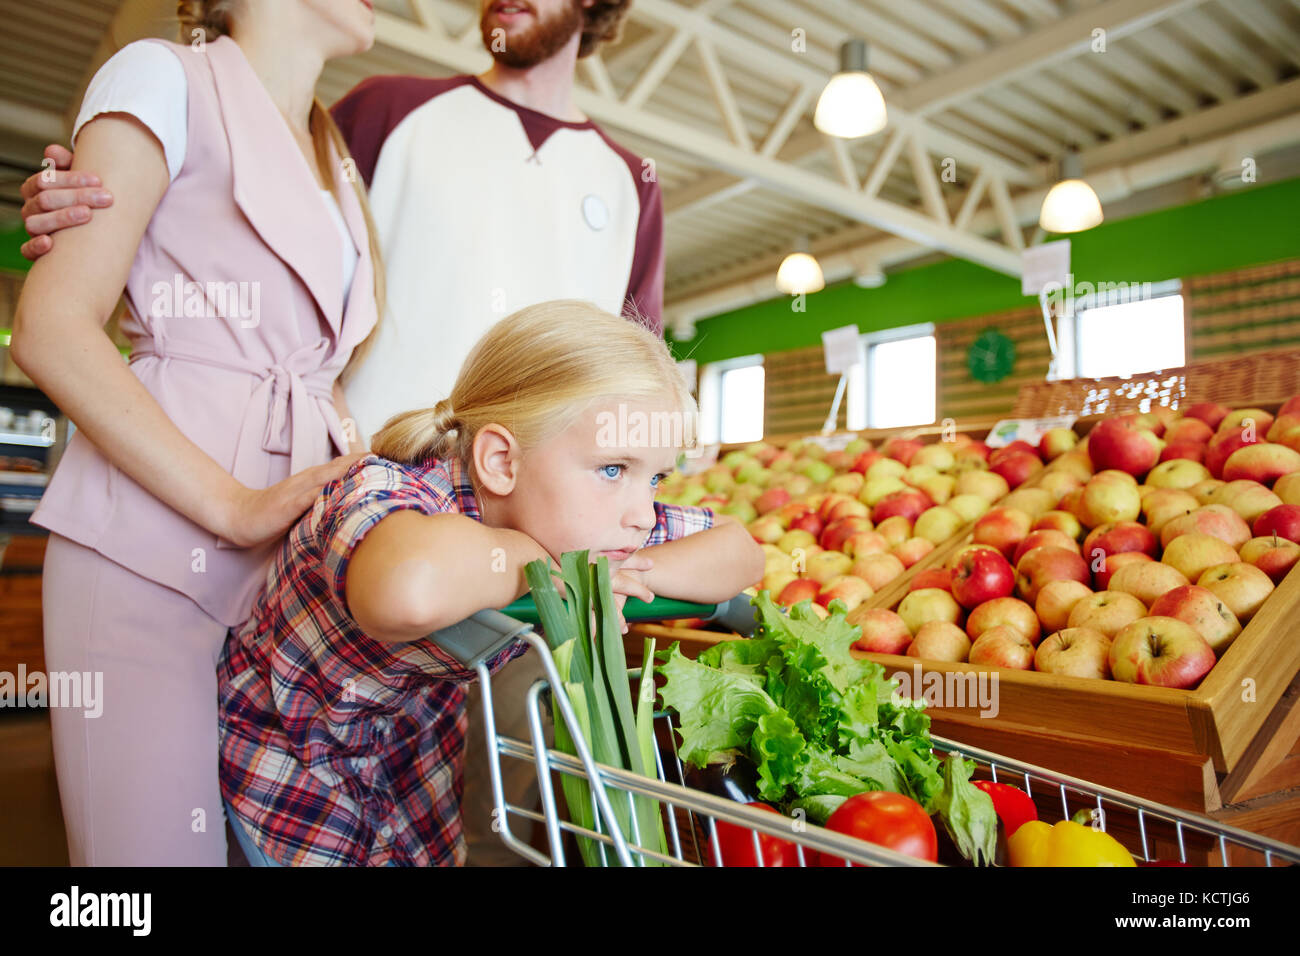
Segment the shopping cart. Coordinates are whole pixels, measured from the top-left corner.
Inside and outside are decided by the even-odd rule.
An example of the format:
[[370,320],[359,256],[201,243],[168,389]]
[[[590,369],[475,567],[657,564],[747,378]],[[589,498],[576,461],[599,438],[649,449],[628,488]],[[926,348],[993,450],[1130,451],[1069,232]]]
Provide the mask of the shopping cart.
[[[566,866],[565,834],[598,842],[602,862],[623,865],[724,865],[716,825],[725,822],[752,832],[755,864],[764,865],[759,833],[794,843],[799,866],[816,864],[816,854],[830,854],[848,865],[923,866],[937,865],[819,827],[808,821],[780,816],[687,785],[688,776],[677,753],[675,731],[670,713],[656,713],[656,778],[594,762],[565,694],[548,694],[548,688],[561,683],[547,642],[532,629],[539,619],[530,596],[500,611],[484,610],[429,637],[480,677],[495,824],[505,844],[526,859],[543,866]],[[940,737],[933,737],[935,750],[975,761],[977,778],[1017,785],[1033,798],[1043,819],[1070,819],[1083,810],[1091,824],[1115,836],[1139,861],[1201,865],[1272,865],[1300,863],[1300,848],[1220,823],[1208,817],[1178,809]],[[516,639],[535,649],[547,674],[528,690],[525,705],[530,741],[522,741],[496,734],[488,661]],[[720,623],[748,636],[757,622],[748,596],[742,594],[720,605],[702,605],[657,598],[649,604],[630,598],[623,609],[628,622],[694,617]],[[621,832],[612,801],[625,800],[630,811],[637,798],[652,800],[661,810],[669,853],[665,853],[636,830],[637,813],[628,813],[633,832]],[[528,761],[535,766],[542,812],[505,801],[502,783],[502,760]],[[555,796],[555,779],[564,774],[588,782],[596,830],[564,820]],[[577,757],[547,747],[542,705],[547,698],[572,731]],[[535,849],[515,828],[543,824],[550,855]],[[640,668],[628,671],[629,680],[639,682]]]

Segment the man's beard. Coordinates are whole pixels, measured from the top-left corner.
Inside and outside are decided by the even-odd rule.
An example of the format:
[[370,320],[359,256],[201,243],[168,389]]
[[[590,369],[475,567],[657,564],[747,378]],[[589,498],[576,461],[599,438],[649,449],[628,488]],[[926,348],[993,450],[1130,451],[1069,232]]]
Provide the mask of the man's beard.
[[578,0],[573,0],[556,15],[543,19],[538,17],[534,8],[533,15],[536,21],[531,28],[516,35],[507,33],[499,45],[505,49],[494,49],[491,19],[491,7],[484,11],[480,21],[480,28],[484,46],[501,65],[516,69],[528,69],[552,57],[567,44],[575,32],[581,28],[583,21],[582,9]]

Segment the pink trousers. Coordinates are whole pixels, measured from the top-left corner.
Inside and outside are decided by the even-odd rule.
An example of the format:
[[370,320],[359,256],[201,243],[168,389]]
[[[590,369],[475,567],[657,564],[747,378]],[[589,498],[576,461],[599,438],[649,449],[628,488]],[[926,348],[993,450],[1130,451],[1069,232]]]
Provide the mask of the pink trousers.
[[218,777],[218,726],[216,665],[228,630],[182,593],[155,583],[60,535],[49,535],[42,584],[46,672],[102,673],[101,715],[89,716],[84,708],[50,706],[56,772],[72,865],[227,865],[225,822]]

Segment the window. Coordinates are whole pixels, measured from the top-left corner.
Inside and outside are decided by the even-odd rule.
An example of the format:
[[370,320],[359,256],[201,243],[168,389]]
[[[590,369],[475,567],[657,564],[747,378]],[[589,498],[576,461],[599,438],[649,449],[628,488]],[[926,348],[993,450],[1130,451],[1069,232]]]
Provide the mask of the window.
[[1185,362],[1184,306],[1178,282],[1143,285],[1119,294],[1113,292],[1076,300],[1073,315],[1064,317],[1062,325],[1072,325],[1071,334],[1061,336],[1066,377],[1088,377],[1125,376],[1182,366]]
[[934,423],[936,414],[936,343],[932,325],[926,324],[864,335],[865,365],[855,367],[850,373],[848,385],[850,401],[847,424],[850,429],[891,427]]
[[765,380],[761,354],[711,364],[705,367],[701,379],[700,409],[701,417],[699,440],[701,444],[750,442],[759,440],[763,437]]

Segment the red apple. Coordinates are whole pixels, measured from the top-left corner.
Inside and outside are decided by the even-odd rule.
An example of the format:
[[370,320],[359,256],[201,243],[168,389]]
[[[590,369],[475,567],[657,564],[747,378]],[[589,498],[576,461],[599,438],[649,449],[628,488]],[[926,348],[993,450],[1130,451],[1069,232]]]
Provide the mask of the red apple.
[[902,563],[896,556],[886,553],[870,553],[855,560],[848,573],[867,581],[875,591],[879,591],[906,571]]
[[1221,504],[1213,504],[1197,508],[1184,516],[1175,518],[1164,524],[1161,530],[1161,543],[1166,550],[1177,537],[1190,533],[1207,534],[1223,541],[1236,550],[1251,537],[1251,528],[1232,508]]
[[788,607],[805,600],[815,600],[821,585],[817,581],[806,578],[799,578],[787,584],[776,598],[776,603],[783,607]]
[[897,438],[891,438],[884,443],[883,450],[885,455],[901,462],[905,465],[910,465],[912,457],[923,447],[922,443],[916,440]]
[[846,610],[853,610],[873,595],[874,591],[865,580],[848,574],[844,574],[834,578],[822,587],[815,598],[816,603],[828,608],[832,600],[841,600],[846,606]]
[[1161,463],[1173,460],[1187,460],[1198,463],[1204,463],[1207,445],[1189,442],[1169,442],[1161,451],[1159,458]]
[[1034,548],[1047,546],[1060,547],[1080,553],[1079,545],[1075,539],[1059,531],[1048,529],[1041,529],[1037,531],[1031,531],[1017,546],[1011,557],[1011,564],[1017,564],[1023,555]]
[[1135,621],[1147,616],[1147,608],[1138,598],[1128,593],[1115,591],[1100,591],[1083,598],[1071,609],[1066,626],[1070,628],[1089,628],[1095,630],[1112,639],[1122,628]]
[[864,517],[857,517],[851,516],[832,521],[824,527],[819,537],[818,542],[823,549],[834,551],[841,551],[849,539],[859,533],[869,532],[871,528],[871,522]]
[[1111,579],[1117,570],[1127,564],[1138,562],[1154,562],[1155,558],[1144,552],[1124,552],[1108,555],[1100,565],[1094,560],[1090,561],[1090,568],[1093,573],[1093,586],[1095,590],[1104,591],[1109,588]]
[[1192,626],[1210,645],[1217,655],[1221,655],[1242,630],[1237,618],[1212,591],[1196,585],[1188,585],[1170,591],[1157,600],[1150,608],[1150,615],[1176,618]]
[[1086,536],[1081,553],[1091,562],[1098,561],[1104,564],[1105,558],[1112,555],[1131,552],[1141,552],[1154,557],[1159,554],[1159,544],[1149,528],[1137,522],[1131,521],[1121,521],[1097,526]]
[[808,532],[816,538],[820,535],[823,529],[823,523],[815,512],[807,512],[800,515],[791,521],[789,527],[792,530],[803,530]]
[[1202,420],[1212,429],[1217,429],[1222,421],[1229,413],[1230,409],[1218,403],[1195,403],[1183,410],[1185,416]]
[[913,537],[895,546],[891,551],[903,564],[908,569],[929,553],[934,550],[935,545],[927,539],[917,537]]
[[1041,634],[1040,622],[1032,606],[1016,598],[1006,597],[991,600],[980,605],[971,611],[966,623],[966,632],[972,639],[976,639],[989,628],[1000,625],[1012,626],[1036,646]]
[[860,627],[862,635],[853,645],[861,651],[889,654],[903,654],[912,640],[912,636],[903,620],[893,611],[881,608],[868,608],[860,607],[848,615],[848,623]]
[[1191,417],[1185,417],[1170,425],[1163,436],[1168,445],[1179,443],[1186,443],[1204,446],[1210,441],[1214,434],[1215,429],[1202,419]]
[[1108,590],[1127,592],[1135,597],[1148,607],[1163,594],[1174,588],[1191,583],[1183,572],[1168,564],[1154,561],[1136,561],[1117,568],[1111,576],[1108,585]]
[[997,548],[1009,559],[1014,553],[1016,547],[1029,533],[1032,523],[1031,517],[1026,513],[1017,509],[1003,508],[994,508],[977,520],[973,528],[973,539],[976,543],[992,545]]
[[1117,469],[1134,476],[1145,474],[1157,463],[1160,450],[1158,439],[1150,431],[1118,418],[1108,418],[1097,424],[1088,434],[1088,453],[1096,470]]
[[971,609],[989,600],[1011,596],[1015,587],[1015,572],[1006,559],[996,552],[981,549],[966,552],[952,575],[952,594],[963,608]]
[[1049,636],[1039,645],[1035,654],[1034,665],[1039,672],[1089,679],[1106,679],[1111,677],[1108,658],[1111,639],[1103,633],[1089,627],[1072,627],[1063,629]]
[[890,545],[877,531],[857,531],[845,540],[841,547],[842,552],[856,559],[868,554],[888,552]]
[[925,588],[940,588],[952,592],[953,570],[946,568],[929,568],[916,574],[909,585],[909,591],[918,590]]
[[1300,505],[1283,504],[1275,507],[1259,516],[1255,521],[1252,528],[1254,536],[1261,537],[1276,535],[1293,542],[1300,542]]
[[1035,646],[1021,632],[1007,625],[998,625],[985,630],[972,644],[968,653],[968,659],[970,663],[1013,669],[1027,670],[1031,668],[1034,660]]
[[906,517],[911,522],[915,522],[918,517],[934,504],[928,495],[918,489],[909,488],[888,494],[876,504],[872,511],[872,519],[877,525],[888,518],[898,516]]
[[1233,452],[1225,462],[1221,477],[1228,482],[1240,479],[1251,479],[1270,486],[1280,477],[1300,469],[1300,452],[1281,444],[1262,442],[1240,448]]
[[755,501],[754,505],[759,515],[764,515],[781,508],[789,502],[791,497],[789,491],[784,488],[776,487],[764,490]]
[[1178,619],[1166,617],[1146,617],[1125,627],[1114,637],[1109,654],[1109,663],[1115,679],[1125,682],[1177,688],[1194,688],[1214,665],[1216,658],[1210,645],[1194,628]]
[[884,457],[879,451],[869,449],[861,453],[854,461],[849,470],[864,475],[870,466]]
[[1214,478],[1224,478],[1223,471],[1228,458],[1238,450],[1261,441],[1262,437],[1253,432],[1244,432],[1240,429],[1232,429],[1225,432],[1218,432],[1206,447],[1204,464]]
[[1052,580],[1073,580],[1083,584],[1089,583],[1091,579],[1088,565],[1076,551],[1061,547],[1043,546],[1027,551],[1016,564],[1016,576],[1017,592],[1022,599],[1031,604],[1035,601],[1041,588]]
[[1300,544],[1275,535],[1252,538],[1239,551],[1242,561],[1251,563],[1266,573],[1275,585],[1281,581],[1300,558]]
[[1161,561],[1181,572],[1190,582],[1195,581],[1210,567],[1241,560],[1236,550],[1231,544],[1209,535],[1194,532],[1181,535],[1174,539],[1164,551]]
[[1023,451],[1012,451],[1003,455],[994,463],[990,462],[990,470],[1004,478],[1011,488],[1016,488],[1042,470],[1043,465],[1041,460],[1036,453]]

